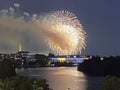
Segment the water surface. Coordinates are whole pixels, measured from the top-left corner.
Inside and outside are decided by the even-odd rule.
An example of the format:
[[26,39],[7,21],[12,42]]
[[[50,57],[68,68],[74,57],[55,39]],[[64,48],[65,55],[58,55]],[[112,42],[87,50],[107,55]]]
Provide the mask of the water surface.
[[77,67],[46,67],[44,68],[34,68],[20,69],[16,69],[16,71],[17,73],[22,75],[31,77],[32,78],[43,79],[47,79],[48,83],[49,83],[50,87],[51,88],[55,90],[85,90],[89,87],[91,87],[96,90],[103,79],[103,77],[89,77],[85,76],[82,72],[77,71]]

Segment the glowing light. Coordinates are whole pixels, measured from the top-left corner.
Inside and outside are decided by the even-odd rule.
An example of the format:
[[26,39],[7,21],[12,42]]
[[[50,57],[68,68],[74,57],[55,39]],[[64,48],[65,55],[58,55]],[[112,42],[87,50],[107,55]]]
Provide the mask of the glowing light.
[[20,43],[19,45],[19,50],[17,51],[22,51],[22,47]]
[[58,58],[59,63],[60,62],[64,62],[65,60],[65,58]]
[[59,59],[57,58],[50,58],[54,61],[57,61]]
[[[69,55],[73,54],[77,54],[81,52],[81,50],[85,48],[86,44],[86,35],[85,31],[83,31],[82,25],[81,25],[79,20],[77,18],[74,13],[68,11],[62,10],[40,15],[34,14],[32,15],[27,12],[25,12],[21,15],[19,16],[16,11],[20,6],[20,4],[16,3],[13,6],[15,7],[11,7],[8,9],[4,9],[0,11],[0,34],[1,38],[0,39],[0,43],[2,43],[11,47],[15,47],[17,45],[15,44],[21,43],[22,45],[26,45],[23,47],[27,50],[34,51],[34,49],[36,53],[36,50],[33,48],[35,47],[33,42],[35,41],[37,47],[38,52],[42,49],[41,53],[42,52],[48,53],[51,51],[47,48],[49,47],[55,54]],[[30,37],[32,37],[32,41],[29,40],[29,36]],[[49,46],[46,46],[46,42],[47,44]],[[30,34],[27,33],[28,31]],[[24,38],[28,37],[27,39]],[[26,32],[26,34],[22,34],[25,33]],[[7,48],[6,51],[8,50]],[[6,36],[7,34],[7,38]],[[26,37],[23,37],[24,36]],[[39,42],[36,42],[37,41]]]
[[81,58],[77,58],[77,62],[81,63],[82,61],[83,63],[83,59]]
[[100,58],[102,62],[104,59],[103,57]]
[[43,32],[44,34],[49,47],[51,49],[55,52],[59,54],[63,54],[66,55],[71,54],[75,54],[80,53],[83,48],[85,48],[86,44],[85,37],[86,39],[86,35],[85,31],[83,31],[82,25],[81,25],[79,20],[77,18],[72,12],[66,11],[60,10],[62,11],[57,11],[55,12],[49,13],[43,16],[40,21],[41,27],[44,31]]

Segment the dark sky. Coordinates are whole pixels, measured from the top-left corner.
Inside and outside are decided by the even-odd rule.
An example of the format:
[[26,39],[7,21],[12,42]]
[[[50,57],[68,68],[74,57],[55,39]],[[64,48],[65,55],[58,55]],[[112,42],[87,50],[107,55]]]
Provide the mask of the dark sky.
[[59,10],[64,9],[62,10],[67,10],[71,11],[76,14],[82,25],[87,34],[87,45],[85,50],[83,50],[82,54],[86,54],[105,55],[120,55],[120,16],[120,0],[0,0],[0,9],[7,8],[12,5],[16,2],[20,4],[21,6],[19,12],[23,12],[26,11],[32,14],[35,13],[39,14],[41,13],[53,11]]

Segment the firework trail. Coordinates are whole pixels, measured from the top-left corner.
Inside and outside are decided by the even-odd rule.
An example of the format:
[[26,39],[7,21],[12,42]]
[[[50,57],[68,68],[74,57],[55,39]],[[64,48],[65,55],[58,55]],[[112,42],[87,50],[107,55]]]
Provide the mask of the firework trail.
[[[71,54],[76,54],[80,52],[86,46],[86,42],[85,40],[86,36],[85,32],[84,32],[79,20],[77,18],[72,12],[62,10],[41,15],[39,15],[35,14],[31,15],[27,12],[24,12],[24,14],[20,16],[21,15],[17,16],[17,15],[14,8],[12,7],[11,6],[8,10],[4,9],[0,11],[0,38],[0,49],[2,52],[1,48],[3,48],[2,46],[8,45],[9,48],[4,47],[6,48],[7,52],[10,48],[10,51],[14,49],[14,47],[18,47],[16,46],[20,43],[28,50],[36,52],[47,52],[45,53],[51,52],[51,50],[55,53],[64,55]],[[14,4],[14,7],[18,8],[21,5],[17,4]],[[35,45],[37,46],[34,46]]]
[[41,18],[40,17],[40,22],[42,30],[41,30],[44,34],[45,39],[48,44],[49,48],[50,48],[55,52],[58,54],[67,54],[65,55],[72,54],[76,54],[80,52],[81,52],[82,49],[85,48],[86,42],[85,40],[86,36],[85,32],[84,32],[79,20],[77,18],[72,12],[62,10],[60,11],[52,12],[45,15]]

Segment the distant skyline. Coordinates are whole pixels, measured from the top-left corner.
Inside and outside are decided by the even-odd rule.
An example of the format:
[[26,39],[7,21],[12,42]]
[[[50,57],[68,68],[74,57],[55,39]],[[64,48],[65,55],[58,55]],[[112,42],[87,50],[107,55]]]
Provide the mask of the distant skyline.
[[[47,0],[1,0],[0,5],[0,10],[4,9],[5,8],[7,9],[15,3],[19,3],[20,5],[20,7],[18,11],[18,14],[25,12],[23,11],[28,12],[31,14],[37,13],[38,14],[45,13],[53,11],[62,10],[67,10],[72,12],[76,14],[82,25],[87,34],[87,39],[86,37],[87,45],[85,49],[86,50],[82,50],[82,54],[86,54],[103,55],[120,55],[120,40],[119,42],[120,34],[120,11],[119,13],[120,5],[119,6],[120,2],[119,0],[51,0],[53,1]],[[0,44],[0,48],[2,47],[6,48],[4,46],[3,47],[1,41]],[[36,48],[40,46],[38,46],[36,45]],[[28,41],[26,37],[26,41]],[[24,35],[26,36],[25,32]],[[35,48],[35,45],[33,45],[34,46]],[[37,49],[40,50],[42,49]],[[31,37],[30,39],[32,39]]]

